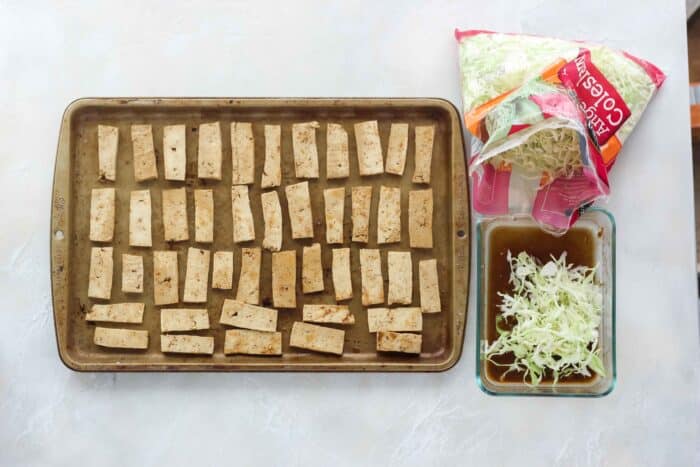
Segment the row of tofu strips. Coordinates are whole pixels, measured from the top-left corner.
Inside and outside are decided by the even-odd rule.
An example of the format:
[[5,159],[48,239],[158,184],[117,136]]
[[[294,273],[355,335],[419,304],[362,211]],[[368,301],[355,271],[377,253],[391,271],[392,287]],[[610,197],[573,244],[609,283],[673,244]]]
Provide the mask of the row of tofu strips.
[[[409,129],[408,123],[392,123],[390,130],[386,161],[384,160],[377,121],[367,121],[354,124],[359,171],[361,176],[385,173],[403,175],[406,163]],[[232,184],[254,184],[254,140],[252,123],[234,121],[230,126],[232,173]],[[201,123],[198,133],[197,174],[200,179],[222,180],[223,151],[221,122]],[[321,126],[317,121],[292,124],[292,143],[296,178],[319,178],[319,168],[316,132]],[[131,125],[134,179],[138,182],[158,179],[152,125]],[[163,154],[165,180],[185,181],[186,173],[186,126],[181,124],[163,127]],[[327,153],[326,158],[326,172],[329,179],[349,177],[348,133],[342,125],[329,122],[326,126]],[[265,158],[261,183],[262,189],[281,185],[281,125],[264,125]],[[118,127],[98,125],[98,162],[100,179],[115,181],[119,138]],[[415,170],[411,180],[415,183],[430,183],[432,157],[435,131],[432,125],[415,127]]]

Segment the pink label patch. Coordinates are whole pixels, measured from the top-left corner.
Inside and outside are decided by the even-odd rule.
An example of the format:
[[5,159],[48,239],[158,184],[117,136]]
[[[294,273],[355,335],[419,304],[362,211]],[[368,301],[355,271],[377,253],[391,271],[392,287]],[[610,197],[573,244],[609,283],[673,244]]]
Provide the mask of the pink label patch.
[[574,91],[578,98],[580,107],[586,117],[599,145],[603,145],[625,122],[631,113],[624,101],[616,90],[595,65],[591,61],[590,51],[584,49],[576,58],[565,65],[559,70],[558,76],[564,86]]

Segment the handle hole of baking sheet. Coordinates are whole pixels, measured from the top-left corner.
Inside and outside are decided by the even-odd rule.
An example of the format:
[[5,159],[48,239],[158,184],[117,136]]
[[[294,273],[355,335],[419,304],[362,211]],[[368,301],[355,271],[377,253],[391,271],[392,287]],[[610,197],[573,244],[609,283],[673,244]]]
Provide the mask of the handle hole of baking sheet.
[[466,232],[463,230],[461,229],[457,231],[457,236],[462,239],[466,236]]
[[54,235],[55,239],[58,240],[63,240],[64,238],[64,232],[61,230],[57,230]]

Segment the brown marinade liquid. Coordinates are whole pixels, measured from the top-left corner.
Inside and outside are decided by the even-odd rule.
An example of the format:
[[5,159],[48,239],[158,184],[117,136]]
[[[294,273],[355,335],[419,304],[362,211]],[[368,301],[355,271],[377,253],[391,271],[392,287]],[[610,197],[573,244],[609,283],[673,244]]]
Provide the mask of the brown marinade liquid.
[[[497,339],[496,319],[500,311],[498,307],[502,301],[498,293],[512,293],[512,288],[509,282],[510,266],[507,260],[507,253],[510,249],[512,255],[517,256],[522,250],[535,257],[543,264],[550,260],[551,256],[558,258],[563,252],[567,252],[566,262],[575,264],[594,267],[594,233],[584,228],[573,228],[562,237],[555,237],[543,231],[538,227],[517,227],[504,225],[492,228],[489,234],[490,248],[486,259],[488,267],[488,277],[486,281],[487,311],[487,339],[490,344]],[[501,379],[507,368],[487,362],[486,368],[489,379],[496,381],[511,382],[523,382],[523,372],[510,372]],[[585,382],[596,377],[592,372],[592,376],[575,375],[560,379],[562,383]],[[504,355],[493,358],[499,363],[513,363],[513,355]],[[542,383],[552,382],[552,374],[545,374]],[[506,329],[515,323],[502,323],[501,327]]]

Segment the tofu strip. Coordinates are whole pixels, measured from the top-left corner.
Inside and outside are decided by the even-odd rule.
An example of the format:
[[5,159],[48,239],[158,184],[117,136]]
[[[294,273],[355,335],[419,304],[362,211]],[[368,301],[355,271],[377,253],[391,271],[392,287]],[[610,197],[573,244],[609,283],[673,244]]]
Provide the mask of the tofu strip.
[[273,300],[274,307],[279,308],[296,308],[296,250],[289,250],[272,253],[272,278]]
[[223,305],[220,319],[220,323],[231,326],[261,331],[276,331],[278,316],[278,311],[274,309],[248,304],[235,300],[225,299]]
[[354,124],[358,161],[360,176],[379,174],[383,172],[384,165],[380,138],[379,134],[377,121],[368,121]]
[[153,251],[153,258],[154,284],[154,301],[155,305],[165,305],[178,303],[179,299],[179,284],[178,261],[178,256],[176,251]]
[[138,330],[110,328],[96,327],[94,333],[94,343],[99,346],[111,348],[134,349],[143,350],[148,348],[148,331],[144,330]]
[[186,126],[183,124],[179,125],[163,126],[163,151],[165,179],[175,181],[184,181],[186,174]]
[[382,186],[380,189],[378,213],[377,218],[377,243],[381,244],[401,242],[401,189]]
[[116,164],[118,148],[119,135],[119,131],[117,127],[102,125],[98,125],[98,158],[99,178],[105,180],[116,181]]
[[255,236],[253,216],[250,205],[248,186],[244,185],[233,185],[231,189],[233,228],[233,239],[234,243],[238,243],[255,240]]
[[337,248],[332,250],[332,276],[333,280],[335,297],[336,301],[339,301],[351,299],[353,294],[352,289],[351,273],[350,254],[350,248]]
[[222,138],[220,122],[207,123],[200,124],[198,135],[198,154],[197,158],[198,164],[198,178],[205,179],[222,180]]
[[351,189],[351,199],[352,237],[352,241],[366,243],[369,241],[369,232],[370,214],[372,194],[372,186],[358,186]]
[[202,243],[213,243],[214,219],[214,210],[213,189],[198,189],[194,191],[195,217],[195,241]]
[[380,304],[384,302],[384,291],[381,264],[381,258],[379,249],[360,249],[359,253],[360,257],[362,296],[362,305],[369,305]]
[[328,244],[342,244],[344,240],[343,237],[344,215],[345,193],[345,187],[329,189],[324,190],[325,215],[326,227],[326,240]]
[[416,144],[415,153],[415,170],[412,179],[412,183],[430,183],[431,173],[431,168],[434,140],[434,126],[417,126],[415,129],[415,140]]
[[390,251],[387,253],[388,273],[388,280],[389,278],[387,303],[391,305],[395,303],[402,304],[411,304],[413,292],[412,287],[413,281],[411,252],[404,252]]
[[152,214],[150,190],[137,190],[130,193],[129,228],[129,245],[139,247],[152,247]]
[[349,324],[355,324],[355,317],[350,311],[347,305],[324,305],[305,304],[303,308],[303,321],[307,322],[322,323]]
[[143,257],[138,255],[122,254],[122,291],[126,293],[143,293],[143,288],[144,271],[143,262]]
[[133,159],[134,178],[138,183],[158,178],[157,170],[152,129],[151,125],[131,125],[131,132]]
[[182,188],[162,190],[162,216],[165,241],[184,241],[189,239],[188,223],[187,216],[187,200],[186,189]]
[[224,354],[271,355],[282,355],[282,337],[280,332],[266,332],[247,330],[234,329],[226,331],[225,336]]
[[324,290],[323,271],[321,252],[321,247],[320,243],[315,243],[308,247],[303,247],[302,276],[302,290],[304,294],[322,291]]
[[111,294],[113,274],[113,247],[92,247],[91,254],[89,274],[88,297],[92,298],[111,299]]
[[308,182],[303,182],[292,185],[289,185],[285,187],[289,212],[290,221],[293,239],[308,238],[313,238],[313,223]]
[[314,351],[334,354],[339,355],[343,355],[344,338],[345,332],[342,330],[310,324],[302,322],[294,322],[290,336],[290,346]]
[[216,251],[213,256],[212,288],[217,289],[223,289],[227,290],[232,289],[233,281],[233,251]]
[[422,313],[419,307],[402,307],[393,309],[385,308],[371,308],[367,310],[368,326],[370,334],[381,331],[413,331],[418,332],[422,331]]
[[261,188],[270,188],[280,186],[282,178],[281,175],[281,125],[264,125],[265,145],[265,157],[261,182]]
[[246,185],[254,183],[254,139],[251,123],[237,122],[232,122],[230,130],[232,153],[232,185]]
[[409,192],[409,242],[411,248],[433,248],[433,196],[432,189],[425,190],[413,190]]
[[292,124],[292,138],[296,178],[319,178],[319,169],[317,148],[316,141],[316,129],[320,127],[319,122],[314,121],[310,122]]
[[398,352],[416,354],[421,354],[422,336],[418,334],[401,333],[386,331],[387,332],[381,331],[377,333],[377,351],[383,351]]
[[208,312],[206,308],[198,309],[173,308],[171,309],[162,309],[160,314],[161,332],[163,333],[183,331],[205,330],[210,328],[209,317]]
[[391,126],[387,153],[387,157],[385,171],[387,173],[398,175],[403,175],[405,167],[408,142],[408,124],[404,123],[393,123]]
[[420,307],[424,313],[436,313],[441,311],[441,307],[440,294],[438,280],[437,263],[436,259],[425,260],[419,261],[419,278],[420,300]]
[[262,211],[264,222],[264,238],[262,242],[262,247],[267,250],[272,251],[278,251],[281,249],[283,233],[282,230],[282,209],[277,191],[270,191],[261,194]]
[[115,220],[115,188],[100,188],[91,190],[90,225],[89,240],[99,242],[108,242],[113,241]]
[[261,248],[241,248],[241,265],[238,286],[236,296],[236,300],[246,303],[256,305],[260,303],[259,291],[261,264]]
[[197,354],[212,355],[214,351],[214,337],[208,336],[182,335],[169,335],[163,334],[161,337],[161,352],[166,353],[191,354]]
[[145,305],[142,303],[119,303],[115,304],[96,304],[92,305],[91,310],[85,316],[86,321],[91,322],[109,322],[120,323],[139,324],[143,322],[143,316]]
[[207,299],[209,269],[210,263],[210,251],[188,247],[187,262],[183,299],[184,302],[193,303],[206,303]]
[[328,179],[336,179],[349,177],[349,153],[348,136],[347,132],[342,125],[333,123],[327,123],[327,129],[326,142],[327,146],[326,165],[326,175]]

